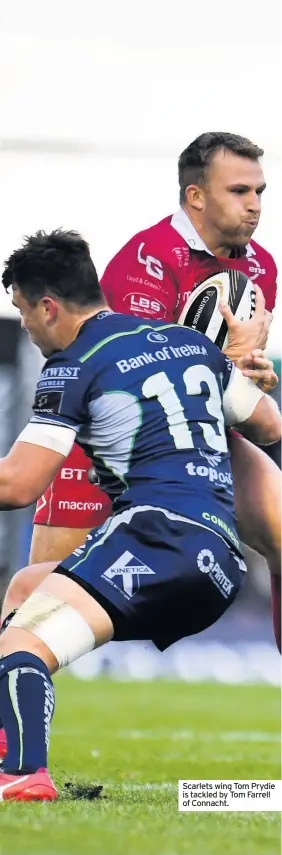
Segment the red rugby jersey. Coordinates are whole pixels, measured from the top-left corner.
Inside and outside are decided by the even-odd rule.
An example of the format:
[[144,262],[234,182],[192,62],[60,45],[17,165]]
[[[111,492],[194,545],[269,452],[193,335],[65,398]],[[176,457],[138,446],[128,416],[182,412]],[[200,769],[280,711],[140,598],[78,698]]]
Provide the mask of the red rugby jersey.
[[252,239],[242,254],[235,250],[231,257],[225,258],[215,257],[208,249],[196,231],[185,211],[181,208],[175,214],[164,219],[134,236],[128,242],[114,257],[108,265],[101,280],[101,285],[107,300],[112,309],[119,312],[169,320],[177,320],[188,297],[195,285],[217,272],[231,268],[244,272],[251,279],[260,286],[264,294],[267,308],[271,312],[275,306],[277,269],[272,256]]

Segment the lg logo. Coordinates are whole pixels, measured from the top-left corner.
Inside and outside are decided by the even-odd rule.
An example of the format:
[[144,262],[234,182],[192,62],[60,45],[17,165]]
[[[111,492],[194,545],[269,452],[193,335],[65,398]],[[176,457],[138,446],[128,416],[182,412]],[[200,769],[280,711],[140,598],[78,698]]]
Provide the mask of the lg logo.
[[159,280],[163,280],[163,269],[160,260],[150,255],[143,257],[142,255],[142,251],[145,244],[143,241],[139,246],[137,256],[139,263],[143,264],[146,268],[146,272],[150,275],[158,279]]

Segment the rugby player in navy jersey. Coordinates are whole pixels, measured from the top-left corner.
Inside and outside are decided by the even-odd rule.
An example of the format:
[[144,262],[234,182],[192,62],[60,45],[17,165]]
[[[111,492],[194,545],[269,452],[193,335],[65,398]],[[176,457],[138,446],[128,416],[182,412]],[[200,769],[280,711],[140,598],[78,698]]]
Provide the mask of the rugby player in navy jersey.
[[46,578],[17,611],[0,638],[0,713],[7,736],[8,750],[0,777],[1,800],[55,800],[58,794],[47,770],[47,751],[54,704],[54,691],[51,676],[57,669],[110,640],[151,639],[161,651],[181,638],[201,631],[219,619],[234,600],[246,571],[236,528],[232,475],[224,426],[236,424],[254,441],[270,444],[281,437],[281,420],[277,406],[230,362],[207,338],[192,330],[162,321],[142,320],[112,312],[105,303],[87,245],[79,235],[60,231],[31,237],[8,260],[3,277],[5,287],[13,286],[13,303],[19,308],[26,328],[47,359],[36,389],[33,416],[0,466],[0,509],[27,506],[43,493],[77,440],[93,460],[102,488],[112,499],[114,515],[61,563],[45,564]]

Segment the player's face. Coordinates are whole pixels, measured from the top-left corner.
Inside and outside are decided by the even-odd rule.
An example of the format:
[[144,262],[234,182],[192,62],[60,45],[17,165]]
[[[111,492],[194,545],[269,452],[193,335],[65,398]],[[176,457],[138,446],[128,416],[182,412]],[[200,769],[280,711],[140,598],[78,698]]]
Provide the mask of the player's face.
[[230,151],[222,150],[216,152],[207,171],[206,184],[204,191],[204,217],[208,229],[212,226],[222,238],[222,243],[226,246],[246,246],[250,240],[259,220],[261,209],[261,198],[265,185],[263,171],[258,161],[253,161],[246,157],[241,157]]
[[50,324],[50,314],[48,306],[48,298],[41,300],[35,305],[30,304],[21,293],[17,287],[13,285],[13,305],[19,309],[21,317],[21,324],[22,328],[27,330],[33,343],[39,347],[44,357],[48,357],[58,349],[54,344],[54,335],[52,327]]

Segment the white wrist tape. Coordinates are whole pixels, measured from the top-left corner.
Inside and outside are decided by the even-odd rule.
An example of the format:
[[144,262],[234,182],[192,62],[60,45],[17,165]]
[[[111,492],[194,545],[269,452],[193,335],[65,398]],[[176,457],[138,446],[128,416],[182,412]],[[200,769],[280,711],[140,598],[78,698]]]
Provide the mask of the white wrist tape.
[[10,626],[22,628],[27,630],[42,640],[57,659],[59,667],[67,665],[95,648],[95,637],[87,622],[74,608],[66,604],[59,598],[42,593],[32,593],[28,599],[21,605],[10,622]]
[[239,369],[235,368],[233,371],[227,388],[223,394],[223,408],[226,424],[230,426],[244,422],[251,416],[260,400],[264,394],[254,383],[250,378],[244,376]]

